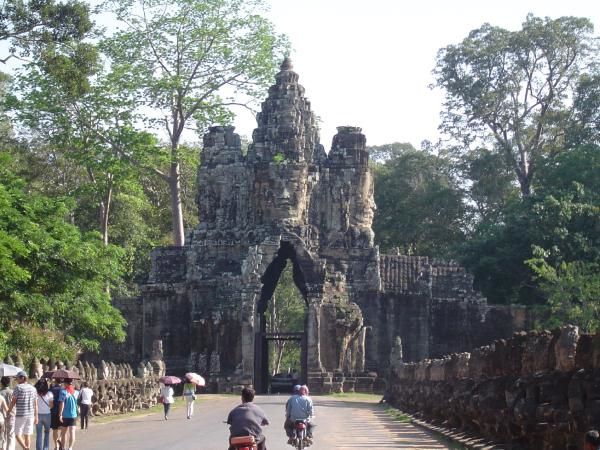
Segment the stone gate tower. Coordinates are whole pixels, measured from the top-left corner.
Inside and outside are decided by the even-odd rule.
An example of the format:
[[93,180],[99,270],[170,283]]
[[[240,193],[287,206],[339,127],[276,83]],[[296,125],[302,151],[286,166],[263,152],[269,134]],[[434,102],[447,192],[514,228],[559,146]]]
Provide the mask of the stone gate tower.
[[[212,127],[205,137],[198,177],[200,225],[189,233],[183,248],[159,248],[154,251],[149,281],[141,287],[141,298],[118,303],[129,322],[128,342],[111,358],[122,359],[144,358],[154,338],[163,340],[165,360],[171,372],[199,371],[220,382],[253,382],[259,391],[266,389],[266,351],[264,313],[285,264],[292,264],[295,283],[305,299],[307,310],[302,356],[303,374],[316,390],[326,390],[334,383],[387,369],[392,345],[401,337],[407,361],[470,347],[513,331],[513,312],[493,309],[472,288],[472,280],[457,264],[417,257],[379,255],[371,225],[375,210],[372,176],[369,169],[365,137],[357,127],[339,127],[328,154],[320,143],[316,120],[290,61],[286,57],[257,118],[258,124],[246,156],[242,152],[240,139],[232,127]],[[494,313],[504,321],[490,320]]]

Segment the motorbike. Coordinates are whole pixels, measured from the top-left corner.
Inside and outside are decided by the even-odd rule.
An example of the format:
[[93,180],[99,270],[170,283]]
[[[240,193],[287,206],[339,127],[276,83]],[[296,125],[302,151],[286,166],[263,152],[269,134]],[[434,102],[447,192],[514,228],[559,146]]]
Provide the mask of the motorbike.
[[296,420],[294,423],[292,440],[292,444],[297,450],[301,450],[308,447],[312,444],[312,440],[307,436],[308,420]]
[[236,450],[257,450],[257,445],[254,436],[243,436],[239,437],[230,437],[230,448],[234,448]]

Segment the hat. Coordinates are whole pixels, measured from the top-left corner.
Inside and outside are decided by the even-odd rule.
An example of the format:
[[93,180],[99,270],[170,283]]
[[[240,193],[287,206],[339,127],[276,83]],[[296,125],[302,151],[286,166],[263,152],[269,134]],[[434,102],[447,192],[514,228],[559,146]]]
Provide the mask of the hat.
[[17,378],[28,378],[27,373],[24,371],[19,371],[16,375]]

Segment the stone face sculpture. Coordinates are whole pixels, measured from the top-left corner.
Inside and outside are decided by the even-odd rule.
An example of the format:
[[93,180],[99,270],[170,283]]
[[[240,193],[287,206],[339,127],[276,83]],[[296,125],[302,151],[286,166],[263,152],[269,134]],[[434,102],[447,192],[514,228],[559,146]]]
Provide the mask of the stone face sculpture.
[[162,370],[156,361],[165,361],[171,371],[184,372],[192,367],[203,373],[233,380],[232,385],[251,378],[259,391],[266,390],[264,360],[258,353],[267,344],[255,341],[266,339],[265,310],[285,266],[292,267],[293,278],[306,303],[306,318],[302,341],[305,371],[316,375],[310,382],[314,387],[327,383],[333,372],[385,373],[390,365],[389,355],[396,336],[402,338],[403,360],[413,361],[473,347],[497,338],[510,336],[514,329],[510,310],[491,308],[473,288],[473,279],[457,263],[416,256],[382,255],[375,244],[372,224],[375,211],[374,188],[365,136],[359,126],[339,126],[328,154],[320,142],[318,120],[289,58],[285,58],[265,98],[247,152],[242,152],[241,138],[231,126],[213,126],[204,136],[198,175],[199,226],[187,233],[185,246],[158,248],[152,252],[152,267],[147,283],[140,285],[140,298],[118,302],[130,326],[127,344],[117,349],[120,357],[108,356],[135,364],[141,359],[153,361],[155,373]]
[[29,377],[31,378],[38,379],[42,377],[43,373],[43,367],[39,360],[35,357],[30,364],[29,373]]
[[554,349],[556,361],[556,370],[563,371],[567,371],[572,370],[575,366],[575,357],[578,339],[579,339],[579,330],[578,326],[568,325],[561,328],[559,336],[555,344]]

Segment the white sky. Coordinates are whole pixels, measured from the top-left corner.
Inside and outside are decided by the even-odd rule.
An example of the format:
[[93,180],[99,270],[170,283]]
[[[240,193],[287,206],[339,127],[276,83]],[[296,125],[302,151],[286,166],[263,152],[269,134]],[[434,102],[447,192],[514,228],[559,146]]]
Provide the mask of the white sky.
[[[264,0],[272,5],[269,16],[279,32],[288,35],[294,50],[291,56],[314,112],[321,118],[321,141],[328,152],[337,125],[361,126],[370,146],[398,141],[409,142],[418,147],[423,139],[436,140],[443,93],[427,88],[433,81],[432,71],[438,48],[461,41],[469,32],[486,22],[512,30],[519,29],[528,12],[554,18],[567,15],[589,17],[596,26],[596,36],[600,30],[600,0],[411,0]],[[255,119],[249,111],[239,108],[236,112],[236,132],[249,138],[256,125]],[[0,65],[0,70],[11,69]]]
[[[600,1],[596,0],[445,0],[412,0],[268,0],[272,6],[269,15],[279,31],[288,35],[294,49],[292,56],[294,67],[316,114],[321,118],[321,141],[328,151],[337,125],[361,126],[370,145],[409,141],[418,147],[423,139],[436,140],[442,97],[441,92],[429,90],[437,50],[447,45],[460,42],[469,32],[486,22],[513,30],[519,29],[528,12],[554,18],[567,15],[589,17],[596,26],[596,36],[600,28]],[[239,111],[235,131],[249,137],[256,123],[249,112]]]

